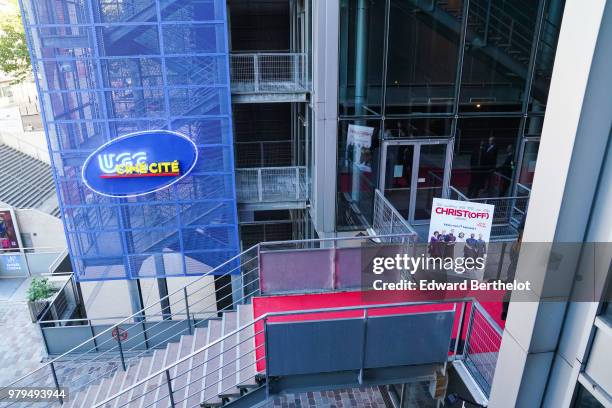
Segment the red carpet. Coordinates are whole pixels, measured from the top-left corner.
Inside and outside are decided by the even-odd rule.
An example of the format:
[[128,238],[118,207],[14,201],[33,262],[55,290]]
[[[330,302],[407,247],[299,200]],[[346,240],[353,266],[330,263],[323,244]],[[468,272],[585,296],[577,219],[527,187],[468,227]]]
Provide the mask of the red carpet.
[[[347,292],[322,294],[274,296],[257,297],[253,299],[254,317],[256,318],[267,313],[286,311],[325,309],[364,305],[395,303],[414,301],[426,301],[424,294],[417,292],[377,292],[375,297],[366,295],[362,292]],[[321,320],[344,318],[353,318],[363,316],[363,310],[355,310],[353,311],[319,312],[306,314],[285,316],[278,316],[270,318],[271,322],[292,321]],[[368,314],[372,316],[452,310],[454,303],[393,307],[369,310]],[[256,326],[256,335],[257,367],[259,371],[265,369],[265,362],[263,358],[265,354],[263,328],[263,322],[259,322]],[[503,292],[499,291],[499,302],[481,302],[482,305],[496,322],[503,328],[505,323],[501,318]],[[456,338],[460,316],[461,306],[457,303],[456,314],[454,321],[453,338]],[[464,329],[461,338],[465,339],[465,330],[468,324],[464,324]],[[453,293],[447,293],[445,297],[449,299],[453,298]],[[470,311],[470,305],[468,304],[466,319]],[[487,293],[487,299],[491,299],[491,293]],[[456,297],[464,296],[463,292]]]

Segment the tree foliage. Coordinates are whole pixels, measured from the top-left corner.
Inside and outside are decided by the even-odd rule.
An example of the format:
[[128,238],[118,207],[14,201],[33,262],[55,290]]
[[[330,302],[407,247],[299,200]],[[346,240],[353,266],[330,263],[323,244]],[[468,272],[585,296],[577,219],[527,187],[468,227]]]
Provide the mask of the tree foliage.
[[27,78],[31,71],[30,59],[23,27],[20,15],[16,7],[14,12],[0,13],[0,70],[14,79],[16,83],[20,82]]

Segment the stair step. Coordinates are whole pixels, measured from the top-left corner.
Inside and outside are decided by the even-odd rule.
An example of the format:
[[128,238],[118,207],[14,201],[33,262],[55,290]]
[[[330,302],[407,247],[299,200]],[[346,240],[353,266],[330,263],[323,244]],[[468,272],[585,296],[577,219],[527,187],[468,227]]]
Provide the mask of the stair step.
[[233,332],[238,328],[238,316],[237,312],[225,312],[223,315],[223,336],[227,336],[222,343],[221,368],[221,380],[219,383],[218,392],[219,398],[231,398],[240,396],[240,391],[236,386],[238,382],[237,372],[238,368],[238,338],[239,334],[228,335]]
[[[172,384],[174,403],[179,404],[185,400],[185,392],[186,390],[188,373],[190,368],[191,358],[177,365],[171,372]],[[193,351],[194,335],[182,335],[180,342],[179,353],[178,359],[181,359],[189,355]]]
[[[218,385],[220,377],[221,344],[219,343],[207,348],[205,359],[206,363],[204,387],[202,395],[202,405],[206,407],[213,407],[220,406],[224,403],[218,395]],[[222,321],[218,320],[210,320],[208,328],[209,332],[208,339],[208,345],[220,338],[222,334]]]
[[107,397],[107,395],[110,396],[113,394],[108,394],[115,376],[114,375],[112,376],[104,379],[100,384],[97,394],[95,398],[95,402],[98,403],[104,401]]
[[[155,397],[157,394],[157,390],[162,382],[163,375],[160,375],[156,377],[151,379],[144,384],[144,388],[142,392],[145,396],[140,402],[139,407],[142,408],[150,406],[155,401]],[[164,361],[165,357],[166,349],[161,349],[159,350],[155,350],[152,359],[152,364],[149,371],[148,375],[151,375],[163,368]]]
[[[133,384],[138,368],[138,364],[133,364],[128,366],[124,376],[123,375],[123,380],[121,384],[120,390],[126,389],[129,385]],[[114,400],[114,407],[117,408],[126,406],[128,401],[128,393],[124,393]]]
[[[165,374],[162,374],[160,377],[161,381],[157,390],[155,398],[156,406],[164,407],[169,405],[168,391],[167,380]],[[171,364],[176,361],[179,354],[180,344],[175,342],[167,344],[163,367]]]
[[94,384],[89,386],[85,397],[82,406],[85,407],[92,407],[95,401],[95,398],[98,392],[99,386],[101,385],[97,384]]
[[[140,362],[138,366],[138,369],[133,381],[128,385],[130,386],[148,376],[153,357],[152,355],[148,357],[142,357]],[[133,406],[138,405],[141,401],[143,394],[144,388],[143,384],[129,391],[127,401],[129,401],[129,406]]]
[[68,408],[79,408],[83,406],[83,403],[86,396],[88,390],[87,389],[83,389],[79,391],[73,396],[69,396],[71,400],[72,401],[68,404]]
[[[108,383],[108,389],[101,391],[106,395],[101,395],[102,398],[99,400],[101,401],[114,395],[121,390],[121,385],[123,381],[125,375],[125,371],[122,370],[122,368],[117,368],[113,376]],[[110,404],[104,407],[110,407]]]
[[[257,372],[256,361],[255,338],[254,339],[255,329],[253,324],[248,329],[240,331],[239,348],[238,353],[240,357],[239,366],[238,387],[245,388],[254,388],[258,386],[256,379]],[[251,304],[238,306],[239,326],[242,327],[254,320],[253,308]]]
[[[188,381],[188,386],[186,390],[186,400],[182,407],[185,408],[190,408],[198,405],[201,401],[201,394],[203,387],[204,380],[205,358],[206,352],[202,351],[194,356],[191,365]],[[194,338],[194,351],[198,350],[204,347],[208,344],[208,328],[196,328]]]

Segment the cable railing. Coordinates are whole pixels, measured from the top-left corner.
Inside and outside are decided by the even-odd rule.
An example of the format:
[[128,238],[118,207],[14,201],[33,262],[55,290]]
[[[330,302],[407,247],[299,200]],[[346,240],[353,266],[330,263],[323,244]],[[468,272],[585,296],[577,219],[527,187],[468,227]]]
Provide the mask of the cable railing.
[[[30,373],[12,382],[8,387],[68,387],[71,393],[75,393],[114,373],[118,369],[126,370],[140,358],[148,356],[155,350],[179,339],[181,335],[190,334],[198,327],[203,327],[220,312],[234,310],[240,304],[248,303],[252,297],[261,294],[260,264],[273,265],[273,252],[304,248],[314,249],[328,247],[336,251],[345,250],[347,256],[351,256],[349,252],[356,241],[375,242],[371,237],[352,237],[311,240],[285,241],[258,244],[233,257],[195,280],[128,317],[96,326],[91,324],[91,319],[80,319],[64,321],[53,319],[41,323],[43,338],[50,354],[58,355]],[[332,291],[353,288],[360,282],[360,270],[352,277],[337,273],[337,265],[321,264],[321,276],[333,285],[321,290]],[[207,277],[239,275],[241,284],[237,293],[231,282],[215,288],[215,280],[206,281]],[[266,287],[264,293],[285,293],[282,287]],[[89,374],[89,368],[97,365],[102,366],[94,379]],[[286,267],[282,272],[277,268],[264,275],[267,281],[278,271],[287,275]],[[162,312],[162,319],[150,321],[148,315],[153,312],[152,316],[159,316],[158,309]],[[220,310],[217,304],[232,303]],[[54,345],[58,339],[67,343]],[[215,316],[210,315],[211,310],[216,310]]]
[[[265,395],[269,395],[270,383],[267,378],[268,350],[266,346],[269,323],[285,321],[292,316],[299,316],[299,321],[338,319],[340,314],[348,318],[361,318],[365,322],[362,326],[365,330],[369,318],[386,314],[402,316],[414,313],[410,308],[415,307],[449,305],[446,309],[436,310],[450,312],[460,321],[450,332],[448,360],[466,360],[471,373],[486,379],[481,384],[485,393],[489,395],[491,382],[499,349],[502,330],[477,301],[471,298],[432,301],[388,303],[275,312],[268,312],[243,325],[140,380],[98,403],[94,407],[114,406],[118,408],[131,406],[152,407],[163,401],[170,401],[170,405],[191,408],[211,405],[208,389],[212,389],[214,395],[223,395],[236,386],[235,378],[245,381],[258,378],[258,385],[267,388]],[[239,352],[241,344],[251,343],[248,352],[252,357],[246,366],[238,364],[245,356]],[[221,356],[237,348],[234,359],[218,361]],[[211,365],[214,369],[198,375],[206,365]],[[464,312],[467,307],[471,311],[468,319],[464,321]],[[460,349],[461,339],[465,334],[465,341]],[[228,343],[229,347],[221,349],[220,345]],[[157,384],[145,389],[145,384]],[[249,373],[245,378],[240,375],[244,372]],[[213,373],[213,381],[207,381]],[[196,390],[189,394],[193,385]],[[361,361],[366,361],[362,354]],[[225,388],[226,383],[232,384]]]
[[498,226],[509,225],[515,228],[522,224],[528,208],[530,190],[521,186],[517,187],[517,194],[513,196],[495,197],[489,197],[469,198],[454,186],[450,186],[449,193],[449,198],[455,200],[494,205],[493,223],[493,227]]
[[244,168],[236,169],[236,186],[237,202],[242,203],[288,202],[299,201],[305,201],[308,199],[307,184],[307,169],[303,166],[295,166],[291,167],[274,167]]
[[[417,240],[418,234],[410,224],[406,221],[392,204],[388,200],[380,190],[376,189],[375,190],[374,206],[372,228],[376,235],[405,234],[413,236],[413,243]],[[391,242],[394,242],[392,238]]]
[[303,53],[273,53],[259,52],[257,53],[238,53],[230,55],[231,69],[231,92],[239,94],[272,93],[303,93],[309,91],[307,68],[307,55]]
[[[201,311],[206,312],[217,308],[217,302],[234,300],[228,310],[240,303],[245,303],[258,292],[258,278],[251,278],[248,274],[255,274],[258,269],[255,261],[257,254],[257,246],[255,246],[228,260],[190,283],[137,312],[94,333],[37,369],[11,383],[7,387],[31,387],[36,386],[67,387],[74,393],[92,384],[100,378],[110,376],[119,366],[125,371],[129,365],[144,356],[150,354],[153,349],[164,346],[172,339],[191,332],[194,328],[205,324],[208,319],[194,320],[194,316]],[[217,297],[216,292],[226,290],[232,285],[229,283],[215,289],[214,280],[202,286],[197,287],[205,278],[217,275],[231,275],[236,273],[242,273],[243,278],[249,281],[249,293],[244,290],[238,299],[232,299],[232,291],[224,296]],[[165,319],[146,325],[146,311],[161,309],[173,311],[164,314]],[[96,378],[88,380],[87,372],[78,374],[87,367],[91,367],[95,363],[100,363],[106,367]],[[209,290],[208,294],[190,304],[186,300],[205,290]],[[199,309],[195,308],[212,297],[212,301]],[[172,320],[172,317],[182,317],[187,315],[187,319]],[[179,298],[171,302],[171,297]],[[71,328],[61,327],[65,330]]]
[[464,356],[463,361],[467,369],[478,384],[487,397],[489,396],[494,375],[499,351],[501,344],[503,331],[484,308],[477,302],[473,302],[469,319],[463,354]]
[[[91,330],[91,335],[31,373],[11,383],[9,387],[45,386],[58,388],[67,387],[71,395],[113,375],[118,370],[127,371],[144,357],[151,357],[154,351],[180,339],[184,335],[193,335],[198,328],[206,327],[220,312],[235,310],[255,296],[294,293],[297,284],[300,292],[316,293],[361,289],[361,269],[355,267],[355,260],[360,258],[357,252],[365,246],[388,242],[410,242],[412,234],[397,234],[377,236],[270,242],[256,245],[229,260],[196,280],[163,298],[158,302],[120,320],[107,317],[106,320],[114,320],[94,329],[90,318],[65,321],[57,320],[47,321],[56,331],[69,330],[82,324]],[[173,369],[186,359],[181,359],[157,375],[163,375],[163,384],[171,384],[161,397],[176,396],[176,401],[181,401],[191,396],[180,394],[187,383],[178,377],[182,372]],[[201,285],[204,278],[216,275],[228,275],[240,272],[241,284],[238,291],[229,291],[231,282],[210,291],[214,281]],[[256,362],[258,368],[253,375],[260,376],[262,356],[258,347]],[[292,262],[291,256],[308,257],[309,263]],[[278,263],[278,256],[285,257],[285,267],[270,268]],[[231,305],[223,309],[218,309],[217,302],[230,301]],[[307,267],[310,274],[301,274],[300,265]],[[238,344],[246,341],[244,332],[240,333]],[[98,366],[95,377],[90,375],[91,368]],[[283,287],[283,279],[277,279],[276,275],[286,277],[285,282],[289,286]],[[258,328],[251,336],[256,336],[261,332]],[[162,313],[149,313],[160,309]],[[232,363],[225,361],[223,367]],[[142,380],[134,385],[143,385]],[[328,260],[322,263],[316,260]],[[482,326],[476,323],[475,328]]]

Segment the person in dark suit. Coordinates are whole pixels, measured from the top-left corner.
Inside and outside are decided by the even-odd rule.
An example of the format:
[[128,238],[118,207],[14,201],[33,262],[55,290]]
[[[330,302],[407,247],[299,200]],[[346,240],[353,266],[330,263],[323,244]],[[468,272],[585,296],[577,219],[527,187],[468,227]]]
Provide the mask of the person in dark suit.
[[439,256],[438,254],[439,242],[439,235],[440,235],[438,231],[434,231],[434,232],[430,239],[429,243],[428,252],[431,257],[435,258]]
[[512,145],[508,145],[506,149],[506,156],[501,166],[497,167],[497,171],[503,176],[500,181],[500,185],[499,196],[501,197],[505,196],[510,186],[515,166],[514,159],[514,149]]
[[489,137],[487,144],[483,144],[481,148],[481,162],[483,174],[483,186],[482,186],[485,191],[489,191],[491,184],[492,173],[494,172],[497,166],[498,151],[498,147],[495,141],[495,137]]
[[476,253],[477,241],[475,238],[475,234],[471,233],[469,238],[466,239],[466,244],[464,248],[464,257],[467,258],[476,258]]
[[482,149],[481,156],[481,163],[484,168],[489,169],[493,169],[497,166],[498,148],[495,141],[495,137],[489,137],[487,144],[483,144],[481,148]]
[[454,234],[454,229],[451,229],[451,230],[449,234],[445,236],[444,240],[445,244],[444,253],[444,257],[446,258],[448,257],[453,258],[455,257],[454,252],[456,242],[456,238]]
[[479,257],[484,257],[487,251],[486,244],[486,243],[482,238],[482,234],[479,234],[479,237],[476,243],[476,256]]

